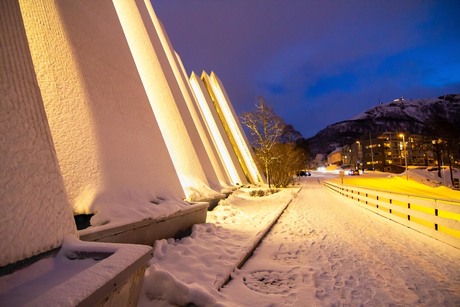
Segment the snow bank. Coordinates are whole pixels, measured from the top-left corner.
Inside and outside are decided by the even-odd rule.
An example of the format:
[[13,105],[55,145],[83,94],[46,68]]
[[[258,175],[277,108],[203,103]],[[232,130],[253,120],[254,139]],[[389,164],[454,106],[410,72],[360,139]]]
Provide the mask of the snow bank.
[[[150,286],[145,288],[146,296],[149,300],[144,300],[139,303],[139,306],[151,306],[150,299],[155,300],[155,306],[160,306],[162,301],[166,304],[170,305],[185,306],[192,302],[198,306],[216,306],[217,299],[205,289],[197,284],[188,285],[178,280],[173,276],[167,272],[163,271],[152,266],[148,275],[146,275],[144,282]],[[158,281],[162,281],[159,284]]]
[[[409,180],[406,179],[406,175],[405,173],[397,175],[388,173],[374,172],[366,172],[360,176],[345,176],[342,184],[349,185],[360,186],[368,188],[405,194],[423,196],[444,199],[460,200],[460,192],[447,187],[432,183],[440,177],[437,177],[437,172],[433,171],[409,169]],[[337,183],[341,182],[339,177],[328,179]],[[443,177],[449,176],[449,172],[443,171]]]
[[213,306],[218,302],[224,306],[232,305],[217,291],[253,246],[255,239],[279,214],[279,210],[285,206],[293,196],[297,189],[287,189],[272,195],[264,197],[250,197],[247,188],[237,191],[226,200],[222,200],[216,208],[208,213],[207,224],[194,225],[190,236],[179,240],[170,239],[157,241],[154,246],[154,257],[151,261],[144,281],[144,285],[139,306],[164,303],[182,305],[193,303],[200,306]]
[[94,215],[91,219],[91,226],[100,226],[109,224],[113,227],[138,221],[150,218],[161,219],[190,206],[191,204],[180,199],[171,197],[157,197],[153,195],[146,197],[141,193],[136,194],[130,191],[129,195],[118,194],[109,195],[97,198],[93,208]]
[[[442,185],[452,188],[453,184],[451,179],[450,172],[448,168],[441,168],[441,177],[438,176],[438,171],[436,167],[429,167],[425,169],[409,169],[409,178],[429,186],[434,187],[438,187]],[[454,178],[460,178],[460,174],[458,169],[453,169],[452,172]],[[401,176],[405,176],[405,172],[399,175]]]

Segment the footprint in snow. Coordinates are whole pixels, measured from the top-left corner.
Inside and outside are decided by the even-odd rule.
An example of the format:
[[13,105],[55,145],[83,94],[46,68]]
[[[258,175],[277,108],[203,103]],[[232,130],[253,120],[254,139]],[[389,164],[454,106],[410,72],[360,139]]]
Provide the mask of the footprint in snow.
[[292,289],[296,287],[296,282],[295,277],[291,274],[285,272],[275,271],[259,271],[253,272],[243,277],[244,284],[250,289],[256,292],[267,294],[285,294],[291,292]]

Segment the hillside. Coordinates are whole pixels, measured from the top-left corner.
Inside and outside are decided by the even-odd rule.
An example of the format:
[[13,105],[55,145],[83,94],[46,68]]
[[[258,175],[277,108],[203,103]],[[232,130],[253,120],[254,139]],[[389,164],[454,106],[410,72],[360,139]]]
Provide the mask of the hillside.
[[311,150],[312,154],[321,153],[328,153],[338,147],[352,143],[361,138],[370,134],[373,136],[385,132],[402,132],[414,134],[433,135],[433,127],[435,122],[452,125],[459,128],[452,132],[460,136],[460,94],[450,94],[436,98],[428,99],[406,100],[401,99],[379,105],[368,110],[356,116],[352,119],[333,124],[318,132],[314,137],[307,139]]

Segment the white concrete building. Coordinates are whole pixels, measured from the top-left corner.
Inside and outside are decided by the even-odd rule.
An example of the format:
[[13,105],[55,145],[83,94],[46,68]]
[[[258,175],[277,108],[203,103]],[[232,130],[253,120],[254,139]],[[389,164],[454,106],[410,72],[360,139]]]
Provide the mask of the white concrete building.
[[[195,95],[202,116],[205,120],[206,126],[211,137],[218,154],[220,163],[226,174],[229,183],[235,185],[248,183],[245,175],[223,125],[220,119],[209,93],[206,88],[204,83],[193,71],[190,78],[191,86]],[[207,74],[203,73],[202,78],[207,78]]]
[[222,123],[229,138],[233,148],[238,158],[240,164],[249,182],[255,184],[259,184],[264,182],[262,175],[257,166],[253,158],[254,154],[251,148],[237,116],[234,110],[230,100],[221,82],[215,73],[211,72],[210,76],[203,72],[202,79],[208,91]]
[[[17,3],[0,2],[0,18],[4,26],[0,27],[0,112],[0,211],[0,267],[13,263],[60,246],[65,235],[76,235],[76,230],[72,215],[72,210],[68,201],[44,107],[41,93],[35,74],[22,18]],[[40,231],[46,224],[46,231]],[[58,221],[53,224],[47,221]]]
[[[66,236],[80,237],[100,231],[111,235],[110,242],[121,240],[121,228],[146,227],[146,223],[157,218],[162,222],[172,216],[179,221],[187,210],[194,214],[186,226],[206,220],[206,204],[191,204],[187,201],[219,200],[227,190],[246,183],[262,183],[243,132],[222,85],[215,75],[205,76],[205,82],[193,74],[190,81],[149,1],[125,0],[38,1],[18,0],[0,1],[1,76],[0,115],[1,154],[0,167],[0,208],[3,213],[0,219],[0,267],[58,248]],[[91,214],[91,227],[83,231],[77,231],[73,215]],[[157,232],[168,237],[175,236],[174,227],[181,223],[174,220],[165,233],[153,229],[147,236],[156,239]],[[128,242],[136,234],[124,235]],[[102,240],[99,234],[90,240]],[[205,83],[213,88],[209,92]]]

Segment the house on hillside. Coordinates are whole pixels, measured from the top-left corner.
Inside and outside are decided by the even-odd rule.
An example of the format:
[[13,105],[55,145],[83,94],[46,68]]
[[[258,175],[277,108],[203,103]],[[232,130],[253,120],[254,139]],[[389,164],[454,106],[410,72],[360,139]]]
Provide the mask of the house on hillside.
[[337,148],[327,156],[327,164],[330,165],[342,165],[342,148]]

